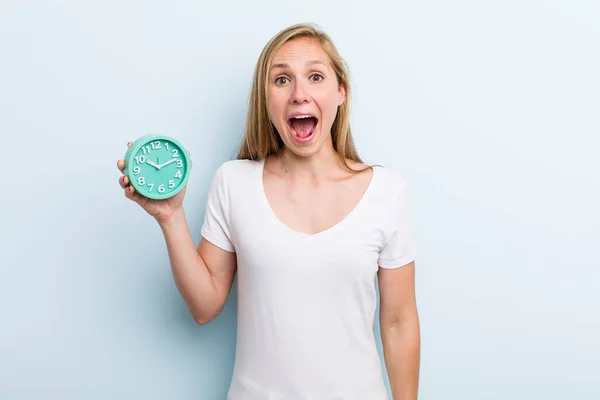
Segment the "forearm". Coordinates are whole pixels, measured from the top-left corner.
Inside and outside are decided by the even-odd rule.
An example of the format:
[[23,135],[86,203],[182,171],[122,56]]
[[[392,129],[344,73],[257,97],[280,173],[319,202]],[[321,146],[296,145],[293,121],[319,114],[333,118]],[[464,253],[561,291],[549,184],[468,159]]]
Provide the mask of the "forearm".
[[165,239],[174,280],[179,291],[194,318],[198,321],[209,320],[217,307],[214,303],[217,296],[217,289],[209,270],[199,254],[191,236],[183,208],[180,208],[168,221],[159,223]]
[[385,362],[387,369],[393,396],[393,400],[416,400],[418,392],[419,371],[420,365],[420,331],[418,317],[411,320],[385,326],[381,328],[382,339]]

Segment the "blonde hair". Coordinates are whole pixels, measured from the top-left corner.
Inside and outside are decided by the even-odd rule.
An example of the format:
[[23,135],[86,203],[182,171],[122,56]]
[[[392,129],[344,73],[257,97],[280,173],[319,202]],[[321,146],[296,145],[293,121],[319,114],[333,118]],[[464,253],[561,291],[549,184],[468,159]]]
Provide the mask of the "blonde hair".
[[352,170],[347,163],[347,159],[362,163],[355,147],[351,132],[349,117],[351,92],[350,88],[348,67],[328,35],[313,24],[297,24],[284,29],[274,36],[266,45],[260,55],[254,72],[249,102],[244,135],[240,149],[237,155],[238,159],[260,160],[270,155],[277,155],[283,150],[284,145],[269,117],[267,103],[267,88],[269,71],[271,63],[275,54],[286,42],[301,38],[313,38],[318,40],[324,51],[328,55],[337,78],[338,84],[343,86],[346,92],[346,98],[343,104],[338,107],[337,114],[331,129],[332,140],[334,149],[347,169]]

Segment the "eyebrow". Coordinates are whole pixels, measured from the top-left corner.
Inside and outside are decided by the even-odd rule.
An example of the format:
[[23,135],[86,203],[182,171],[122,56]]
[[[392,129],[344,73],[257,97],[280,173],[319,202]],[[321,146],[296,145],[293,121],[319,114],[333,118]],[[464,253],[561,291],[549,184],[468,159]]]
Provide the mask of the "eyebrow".
[[[289,64],[285,63],[276,63],[271,66],[272,69],[279,68],[289,68]],[[306,63],[307,66],[311,66],[316,64],[320,64],[324,66],[325,66],[325,63],[320,60],[311,60]]]

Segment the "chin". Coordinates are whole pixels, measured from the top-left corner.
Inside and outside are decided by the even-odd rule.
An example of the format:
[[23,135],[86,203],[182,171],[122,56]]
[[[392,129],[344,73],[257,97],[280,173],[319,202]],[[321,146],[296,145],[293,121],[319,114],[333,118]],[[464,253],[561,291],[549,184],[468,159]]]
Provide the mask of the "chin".
[[292,132],[287,132],[287,138],[288,138],[286,146],[289,151],[299,157],[305,158],[309,158],[319,154],[323,149],[326,145],[325,141],[322,138],[320,131],[316,131],[310,136],[305,139],[301,137],[300,141]]

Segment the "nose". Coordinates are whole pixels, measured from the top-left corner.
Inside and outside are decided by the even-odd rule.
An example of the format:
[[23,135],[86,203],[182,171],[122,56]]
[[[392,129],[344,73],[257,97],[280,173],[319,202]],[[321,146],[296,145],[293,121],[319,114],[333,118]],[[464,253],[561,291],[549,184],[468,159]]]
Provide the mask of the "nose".
[[291,94],[290,101],[293,104],[302,104],[310,102],[310,97],[308,89],[305,83],[300,80],[295,80],[294,83],[293,90]]

